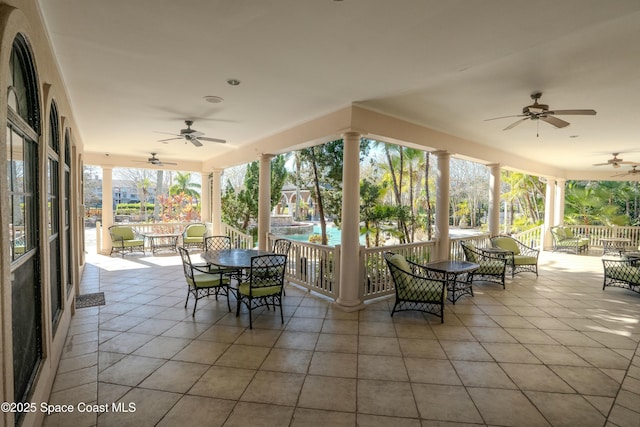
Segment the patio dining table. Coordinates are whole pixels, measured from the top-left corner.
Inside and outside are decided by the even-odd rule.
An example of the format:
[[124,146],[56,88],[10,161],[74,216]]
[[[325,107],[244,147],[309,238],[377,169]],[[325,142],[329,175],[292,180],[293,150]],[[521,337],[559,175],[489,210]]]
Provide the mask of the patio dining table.
[[251,258],[257,256],[273,254],[274,252],[254,249],[223,249],[225,250],[213,251],[206,251],[201,254],[201,256],[206,262],[223,268],[242,269],[249,269],[251,266]]

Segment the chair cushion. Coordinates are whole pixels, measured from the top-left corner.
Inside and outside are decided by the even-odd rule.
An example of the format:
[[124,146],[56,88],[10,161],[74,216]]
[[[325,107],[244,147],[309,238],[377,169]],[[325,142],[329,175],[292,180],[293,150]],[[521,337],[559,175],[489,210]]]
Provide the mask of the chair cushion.
[[481,261],[479,264],[480,267],[474,271],[474,274],[481,275],[499,275],[504,274],[505,270],[505,263],[502,261],[492,260],[487,261]]
[[509,237],[497,237],[493,239],[493,243],[498,247],[507,250],[511,251],[515,255],[521,254],[520,253],[518,246],[515,240]]
[[109,230],[111,234],[116,236],[122,238],[122,240],[131,240],[135,238],[135,234],[132,228],[130,227],[114,227]]
[[217,287],[229,284],[229,279],[224,277],[221,279],[220,275],[214,274],[201,273],[199,274],[194,274],[195,284],[187,277],[187,282],[192,286],[199,288],[204,288]]
[[478,263],[477,258],[475,251],[477,250],[475,246],[476,245],[474,245],[470,243],[465,243],[466,249],[463,245],[463,249],[466,259],[467,257],[467,261],[474,263]]
[[[280,285],[276,285],[272,286],[263,286],[255,288],[255,286],[251,291],[252,291],[251,295],[254,297],[262,297],[272,295],[276,295],[280,293],[282,286]],[[241,295],[250,295],[250,283],[243,283],[237,288]]]
[[117,241],[119,246],[120,244],[125,247],[143,246],[144,242],[142,239],[132,239],[130,240]]
[[196,237],[201,238],[205,235],[207,230],[205,225],[192,225],[187,228],[186,233],[186,238]]
[[403,255],[399,254],[394,254],[389,260],[392,264],[401,270],[407,272],[411,273],[412,272],[410,267],[406,259]]
[[536,257],[520,255],[514,255],[514,264],[517,265],[536,265],[537,263],[537,259]]
[[202,243],[203,241],[203,237],[201,236],[199,237],[184,237],[183,240],[184,243]]
[[[444,286],[439,282],[426,281],[419,284],[413,283],[409,283],[398,290],[398,298],[402,300],[417,301],[434,301],[439,302],[441,297],[440,290]],[[425,292],[424,286],[435,286],[437,289],[431,289]],[[444,290],[444,298],[446,298],[446,287]]]
[[569,238],[573,238],[575,237],[572,229],[567,227],[562,227],[564,228],[560,228],[563,232],[566,237]]

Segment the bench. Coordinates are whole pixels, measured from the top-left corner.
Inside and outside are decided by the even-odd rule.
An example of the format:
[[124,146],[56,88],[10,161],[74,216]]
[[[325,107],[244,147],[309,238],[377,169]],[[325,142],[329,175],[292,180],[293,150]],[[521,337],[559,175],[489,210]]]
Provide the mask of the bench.
[[574,235],[572,230],[569,227],[555,226],[550,228],[553,239],[553,251],[566,250],[577,254],[588,251],[590,238],[583,236],[578,236]]
[[604,277],[603,290],[608,286],[611,287],[620,287],[628,289],[634,292],[640,293],[640,266],[638,258],[619,258],[613,259],[607,258],[603,258]]

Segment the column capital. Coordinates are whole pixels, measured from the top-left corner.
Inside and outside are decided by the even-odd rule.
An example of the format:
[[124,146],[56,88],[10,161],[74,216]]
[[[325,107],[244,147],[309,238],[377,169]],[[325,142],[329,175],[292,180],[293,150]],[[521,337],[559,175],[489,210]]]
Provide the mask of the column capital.
[[501,168],[501,164],[499,163],[490,163],[485,165],[486,167],[492,169],[497,168]]
[[345,131],[341,133],[341,137],[342,135],[343,139],[345,138],[361,138],[363,134],[362,132],[354,130],[348,130],[350,131]]
[[437,151],[433,151],[429,153],[432,154],[438,157],[439,158],[447,158],[451,156],[453,154],[445,150],[435,150]]
[[265,153],[261,153],[260,156],[260,160],[270,160],[275,157],[275,154]]

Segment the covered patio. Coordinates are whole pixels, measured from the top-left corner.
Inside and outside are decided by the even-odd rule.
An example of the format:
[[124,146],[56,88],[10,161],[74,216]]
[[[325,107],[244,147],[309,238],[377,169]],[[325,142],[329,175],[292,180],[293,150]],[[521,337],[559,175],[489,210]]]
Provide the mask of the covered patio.
[[[81,283],[81,293],[105,292],[106,305],[77,310],[71,324],[49,404],[107,403],[108,410],[98,416],[95,412],[53,414],[45,418],[45,425],[177,425],[185,421],[207,425],[346,425],[450,425],[557,426],[637,425],[639,419],[640,383],[640,301],[637,294],[619,288],[602,289],[602,266],[599,250],[587,256],[546,252],[541,253],[539,278],[526,273],[507,280],[506,290],[495,284],[475,284],[475,296],[462,298],[456,305],[446,304],[444,325],[436,317],[406,311],[390,318],[390,299],[371,300],[362,311],[344,312],[325,298],[290,285],[284,300],[285,325],[273,311],[262,311],[249,331],[246,312],[237,317],[227,311],[226,301],[201,300],[194,318],[184,304],[186,289],[178,256],[111,258],[90,253]],[[111,403],[135,406],[135,412],[115,413]]]

